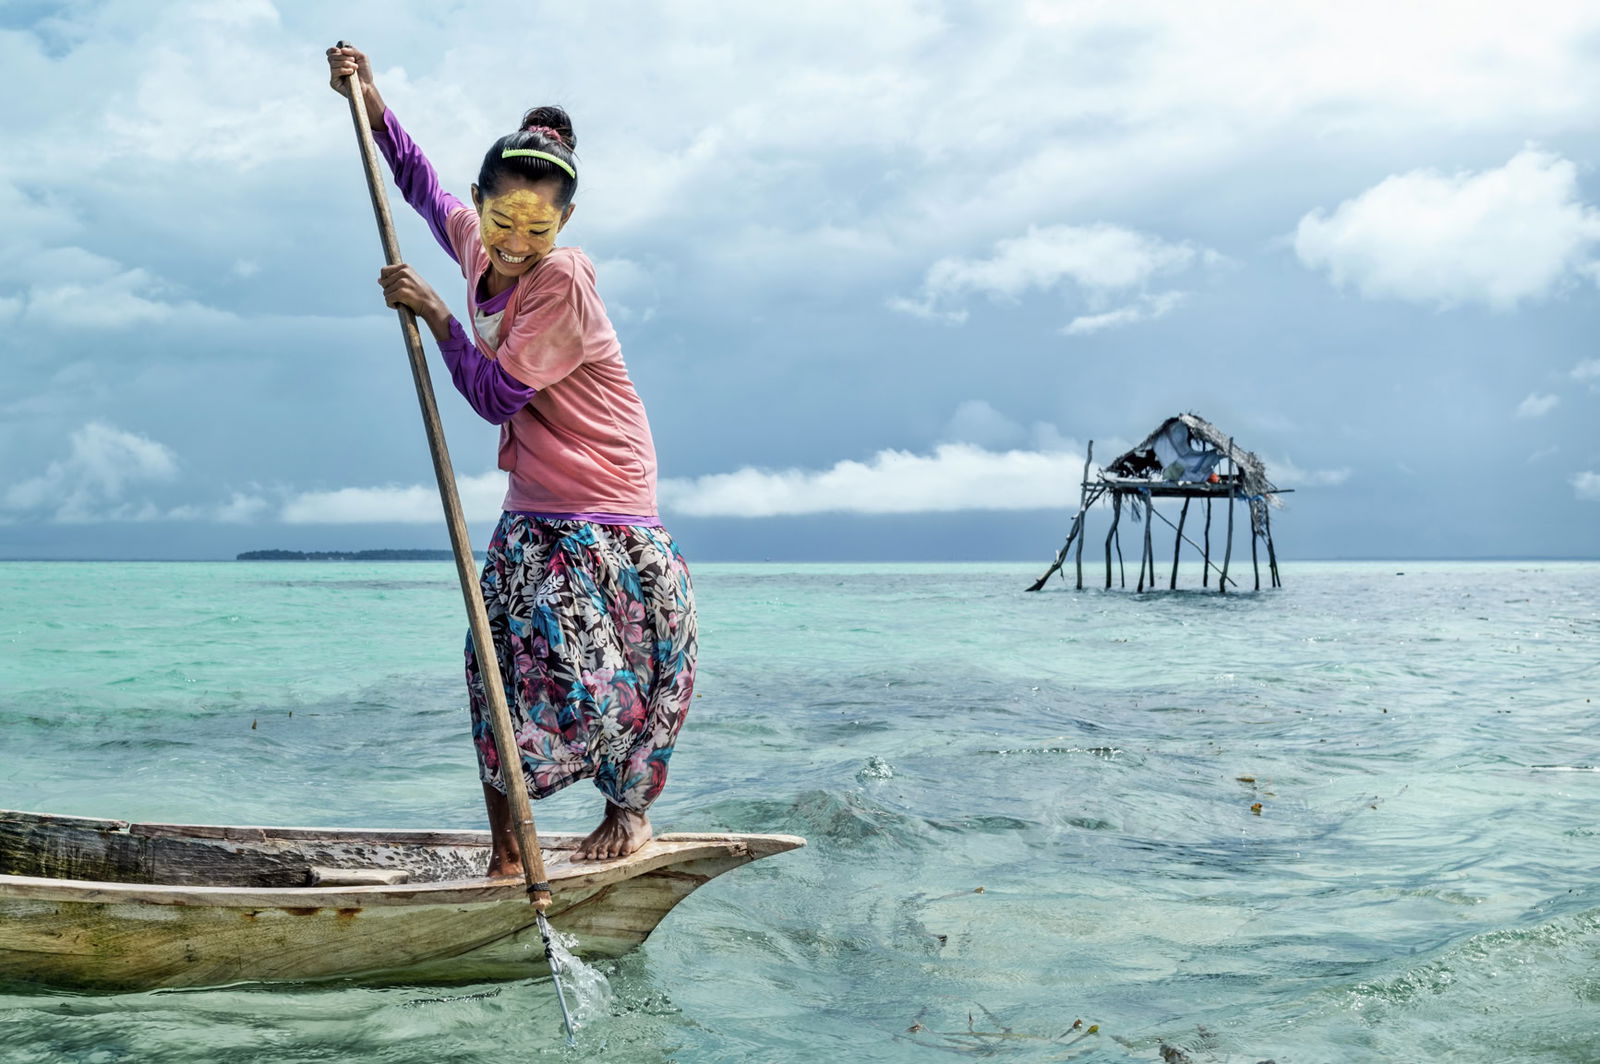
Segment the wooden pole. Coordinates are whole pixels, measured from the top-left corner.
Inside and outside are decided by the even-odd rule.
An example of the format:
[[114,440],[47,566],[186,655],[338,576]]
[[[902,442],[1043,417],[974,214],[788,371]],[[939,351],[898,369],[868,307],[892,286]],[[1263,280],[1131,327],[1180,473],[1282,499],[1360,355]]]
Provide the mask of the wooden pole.
[[[1083,531],[1086,519],[1088,491],[1089,489],[1088,476],[1093,454],[1093,441],[1090,440],[1087,447],[1085,463],[1082,476],[1082,491],[1080,509],[1079,530]],[[1080,536],[1075,557],[1076,579],[1076,590],[1080,591],[1084,588],[1083,575],[1083,550],[1084,536]]]
[[1237,467],[1233,460],[1233,440],[1230,436],[1228,448],[1229,476],[1228,482],[1229,488],[1227,523],[1227,535],[1224,561],[1219,580],[1219,592],[1225,594],[1233,542],[1234,510],[1235,497],[1237,493],[1236,473]]
[[1204,563],[1202,584],[1203,588],[1208,587],[1209,574],[1212,567],[1209,556],[1210,540],[1210,532],[1212,516],[1212,498],[1208,495],[1205,500],[1205,512],[1203,557]]
[[[544,912],[551,902],[526,787],[515,785],[521,780],[521,757],[515,739],[466,524],[433,391],[429,371],[414,313],[402,305],[397,311],[409,359],[467,613],[494,728],[497,749],[523,856],[524,869],[535,906]],[[394,265],[402,261],[378,162],[377,150],[366,118],[359,79],[350,75],[350,107],[357,134],[369,189],[387,264]]]
[[[1142,537],[1136,542],[1140,550],[1139,569],[1136,587],[1136,592],[1142,592],[1144,583],[1144,557]],[[1138,496],[1134,496],[1130,499],[1132,516],[1136,519],[1140,518],[1138,512],[1141,500]],[[1145,527],[1148,528],[1148,516],[1145,520]]]
[[[1138,576],[1136,587],[1136,592],[1142,592],[1144,588],[1145,576],[1144,565],[1145,561],[1142,536],[1138,542],[1140,551]],[[1139,500],[1135,497],[1132,501],[1134,516],[1138,516],[1137,510],[1140,504]],[[1146,533],[1148,530],[1148,516],[1145,520]]]
[[1258,534],[1253,514],[1252,513],[1251,528],[1251,545],[1252,563],[1254,578],[1254,590],[1259,591],[1260,587],[1260,577],[1258,559]]
[[1122,505],[1122,496],[1120,492],[1113,491],[1113,519],[1105,540],[1106,580],[1105,587],[1110,590],[1112,584],[1112,546],[1120,521]]
[[1145,587],[1147,569],[1149,574],[1149,583],[1152,589],[1154,584],[1153,555],[1151,547],[1151,528],[1154,519],[1152,511],[1153,500],[1146,495],[1143,500],[1145,512],[1144,529],[1141,553],[1139,582],[1137,591],[1142,593]]
[[1275,554],[1275,549],[1270,526],[1270,503],[1264,513],[1264,522],[1270,574],[1272,579],[1272,586],[1280,589],[1282,585]]
[[1183,539],[1183,528],[1192,498],[1185,498],[1180,514],[1175,536],[1173,560],[1169,585],[1169,590],[1176,590],[1176,578],[1178,574],[1180,552]]
[[[415,315],[409,307],[396,308],[412,371],[413,378],[480,671],[493,724],[496,747],[521,853],[530,902],[535,908],[561,1003],[569,1043],[575,1041],[560,982],[560,967],[551,948],[546,912],[552,899],[523,775],[521,753],[516,743],[474,558]],[[396,265],[402,261],[386,195],[375,142],[367,120],[359,77],[348,75],[350,113],[355,127],[369,192],[387,265]]]
[[[1086,534],[1085,526],[1087,511],[1103,493],[1103,488],[1094,484],[1087,493],[1086,498],[1082,499],[1079,512],[1075,515],[1066,540],[1045,572],[1026,590],[1031,592],[1041,590],[1052,575],[1061,570],[1071,550],[1075,538],[1080,537]],[[1079,539],[1079,554],[1081,559],[1082,543]]]
[[1155,562],[1153,548],[1153,523],[1155,515],[1153,507],[1153,498],[1146,496],[1146,517],[1145,550],[1149,573],[1149,587],[1153,591],[1155,582]]
[[[1087,510],[1099,493],[1098,489],[1091,495],[1088,474],[1093,452],[1093,441],[1089,441],[1084,469],[1080,484],[1080,506],[1069,529],[1069,535],[1047,570],[1026,590],[1031,592],[1041,590],[1052,575],[1061,569],[1076,537],[1080,537],[1084,533]],[[1077,562],[1077,589],[1082,591],[1082,538],[1078,541]]]
[[1115,544],[1116,548],[1117,556],[1119,580],[1119,588],[1126,588],[1126,578],[1124,557],[1120,541],[1120,529],[1117,531]]
[[1069,529],[1068,537],[1045,572],[1032,584],[1026,590],[1030,592],[1041,590],[1046,584],[1049,578],[1061,568],[1072,545],[1074,537],[1078,535],[1081,522],[1081,511],[1074,519]]

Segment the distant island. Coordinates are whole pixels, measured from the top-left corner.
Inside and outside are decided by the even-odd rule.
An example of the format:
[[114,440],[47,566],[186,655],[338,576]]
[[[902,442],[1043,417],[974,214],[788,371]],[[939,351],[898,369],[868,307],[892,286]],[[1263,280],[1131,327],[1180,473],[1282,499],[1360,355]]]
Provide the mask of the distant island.
[[[454,559],[454,553],[449,550],[427,549],[373,549],[350,551],[299,551],[276,549],[268,549],[242,552],[236,555],[237,561],[449,561]],[[474,552],[480,559],[484,556],[482,552]]]

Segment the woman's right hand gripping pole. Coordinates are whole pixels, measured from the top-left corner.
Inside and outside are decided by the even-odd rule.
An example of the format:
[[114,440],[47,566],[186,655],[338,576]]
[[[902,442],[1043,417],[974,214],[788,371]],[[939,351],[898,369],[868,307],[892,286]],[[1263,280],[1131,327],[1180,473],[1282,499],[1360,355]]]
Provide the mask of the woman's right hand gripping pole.
[[348,77],[353,74],[359,78],[363,89],[363,102],[370,126],[375,129],[383,129],[385,104],[374,83],[370,62],[367,56],[355,47],[343,41],[325,52],[329,66],[330,84],[334,91],[348,98],[350,93]]

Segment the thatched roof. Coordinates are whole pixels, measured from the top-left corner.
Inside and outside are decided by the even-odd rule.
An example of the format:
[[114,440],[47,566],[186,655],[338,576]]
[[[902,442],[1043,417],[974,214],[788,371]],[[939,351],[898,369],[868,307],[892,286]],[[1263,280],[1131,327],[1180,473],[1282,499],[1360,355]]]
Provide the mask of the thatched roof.
[[[1214,453],[1216,463],[1230,459],[1238,471],[1246,494],[1278,503],[1276,486],[1268,478],[1265,465],[1255,453],[1240,447],[1227,434],[1196,414],[1184,413],[1165,420],[1137,445],[1104,466],[1102,476],[1118,469],[1136,466],[1146,452],[1153,452],[1159,442],[1165,441],[1170,449],[1175,445],[1180,454],[1185,450]],[[1175,426],[1183,426],[1177,433],[1173,431]]]

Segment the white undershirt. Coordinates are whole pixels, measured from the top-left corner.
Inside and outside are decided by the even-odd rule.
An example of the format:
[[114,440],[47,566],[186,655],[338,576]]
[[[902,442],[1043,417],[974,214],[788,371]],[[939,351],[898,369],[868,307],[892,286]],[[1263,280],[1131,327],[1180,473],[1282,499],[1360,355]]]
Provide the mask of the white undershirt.
[[490,349],[497,351],[504,310],[492,313],[487,313],[480,309],[474,308],[474,324],[480,338]]

